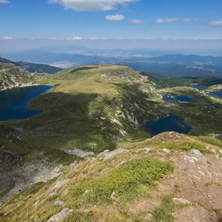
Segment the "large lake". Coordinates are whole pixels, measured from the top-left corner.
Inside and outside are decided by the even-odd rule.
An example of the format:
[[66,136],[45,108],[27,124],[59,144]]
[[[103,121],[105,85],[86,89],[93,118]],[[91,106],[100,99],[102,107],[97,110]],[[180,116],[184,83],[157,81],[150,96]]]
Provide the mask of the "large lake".
[[163,98],[162,96],[162,100],[166,101],[165,102],[174,103],[178,103],[191,102],[196,103],[198,102],[194,100],[187,96],[175,96],[167,94],[164,94]]
[[28,104],[32,99],[49,90],[53,87],[52,86],[44,85],[42,86],[36,86],[17,88],[1,91],[0,92],[0,121],[7,121],[11,120],[24,119],[33,116],[42,112],[44,111],[40,110],[33,110],[28,108]]
[[190,87],[200,90],[203,90],[207,88],[208,87],[196,85],[191,85]]
[[156,121],[149,121],[144,125],[142,127],[146,132],[150,133],[151,136],[154,136],[160,133],[168,131],[174,131],[180,133],[187,134],[192,128],[184,123],[184,119],[174,114],[169,114],[165,116]]
[[208,93],[208,95],[218,98],[222,98],[222,92],[215,92],[217,91]]

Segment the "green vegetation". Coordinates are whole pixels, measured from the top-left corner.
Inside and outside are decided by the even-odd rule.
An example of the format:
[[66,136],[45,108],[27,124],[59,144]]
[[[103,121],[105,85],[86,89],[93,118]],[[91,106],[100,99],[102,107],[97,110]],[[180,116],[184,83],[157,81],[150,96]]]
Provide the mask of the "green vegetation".
[[172,142],[166,143],[163,145],[159,145],[158,147],[159,149],[166,148],[170,150],[180,150],[189,151],[195,149],[196,149],[203,153],[213,153],[207,149],[206,148],[205,146],[197,142],[189,141],[179,141],[177,142]]
[[138,186],[139,184],[153,185],[155,181],[160,179],[167,173],[173,171],[173,167],[171,163],[161,161],[157,159],[150,159],[144,158],[142,159],[136,159],[128,162],[116,170],[104,177],[96,180],[86,180],[77,185],[73,189],[73,193],[76,197],[76,195],[83,194],[86,190],[90,190],[87,196],[87,200],[90,202],[101,200],[111,201],[111,196],[113,192],[118,196],[122,195],[122,194],[130,191],[132,187]]
[[[9,173],[12,168],[20,167],[28,163],[35,164],[45,162],[56,165],[61,164],[63,174],[58,180],[70,180],[57,189],[53,197],[47,189],[54,184],[56,179],[50,181],[46,184],[40,183],[14,196],[3,208],[0,213],[4,218],[4,222],[19,220],[45,221],[51,216],[66,207],[74,210],[67,221],[98,221],[98,218],[104,221],[141,221],[146,217],[146,213],[131,214],[129,208],[145,199],[158,200],[151,195],[151,191],[158,191],[158,181],[168,173],[173,172],[174,166],[169,161],[177,151],[187,152],[193,149],[197,149],[204,154],[213,154],[205,147],[222,146],[222,141],[208,137],[212,132],[222,138],[222,104],[215,99],[207,95],[205,91],[200,91],[187,87],[173,87],[180,85],[200,84],[200,80],[195,78],[171,79],[162,75],[150,74],[148,78],[139,74],[127,67],[123,67],[107,65],[89,65],[91,66],[75,67],[63,70],[54,75],[41,75],[41,83],[55,86],[49,91],[41,95],[30,102],[30,108],[43,110],[45,112],[28,119],[0,123],[0,147],[3,147],[0,153],[0,160]],[[156,120],[167,113],[173,113],[185,119],[185,123],[192,127],[190,133],[193,137],[172,133],[163,133],[152,138],[139,127],[149,120]],[[171,202],[171,196],[166,196],[157,208],[151,212],[153,221],[173,221],[172,213],[175,207]],[[200,103],[169,104],[161,100],[164,93],[168,94],[188,96]],[[118,147],[125,148],[124,152],[107,161],[95,155],[107,149],[112,150]],[[77,148],[83,151],[90,151],[95,154],[94,158],[81,158],[74,155],[66,154]],[[71,169],[65,167],[76,160],[81,163]],[[181,185],[175,183],[172,187],[180,193]],[[55,201],[64,201],[64,206],[55,206]],[[169,155],[161,151],[164,147],[172,151]],[[39,205],[33,206],[38,200],[43,200]],[[149,147],[151,151],[144,151]],[[15,185],[11,184],[10,189]],[[161,160],[157,158],[161,155]]]
[[215,138],[214,138],[207,136],[197,136],[199,137],[194,137],[197,139],[204,142],[217,146],[221,148],[222,148],[222,141]]
[[154,82],[156,83],[158,89],[167,88],[171,88],[175,87],[184,86],[197,85],[204,86],[208,87],[213,85],[222,84],[222,79],[221,77],[207,76],[189,77],[173,78],[166,75],[161,74],[157,73],[147,72],[141,72],[142,75],[147,76]]
[[162,201],[162,205],[153,212],[153,216],[154,216],[151,222],[174,222],[174,218],[171,214],[175,208],[177,206],[171,202],[172,196],[164,196]]

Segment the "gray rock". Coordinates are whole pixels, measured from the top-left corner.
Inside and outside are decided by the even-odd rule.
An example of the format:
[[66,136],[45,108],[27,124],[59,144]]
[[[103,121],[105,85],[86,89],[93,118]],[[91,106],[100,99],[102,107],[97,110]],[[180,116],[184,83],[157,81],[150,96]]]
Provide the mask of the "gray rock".
[[150,152],[151,149],[149,148],[144,148],[144,150],[146,153]]
[[54,196],[58,194],[56,193],[58,192],[54,191],[48,196]]
[[170,153],[170,150],[166,149],[168,148],[163,148],[162,151],[168,154]]
[[102,152],[97,155],[97,157],[102,157],[109,153],[109,150],[106,150]]
[[65,218],[66,217],[73,211],[67,208],[65,208],[57,214],[49,218],[50,219],[46,222],[63,222]]
[[120,197],[117,197],[115,192],[114,191],[111,195],[111,198],[112,200],[117,202],[118,201]]
[[63,201],[57,201],[53,204],[56,206],[56,205],[59,206],[57,205],[61,206],[65,204],[64,203]]
[[66,152],[68,154],[73,155],[84,158],[84,157],[89,156],[91,156],[95,154],[93,152],[85,151],[84,151],[80,149],[74,148],[76,149],[70,150],[64,150],[64,152]]
[[36,201],[33,205],[34,206],[36,206],[40,204],[42,200],[43,199],[40,199]]
[[70,180],[68,179],[66,180],[56,182],[53,186],[52,186],[47,190],[50,191],[61,186]]
[[206,165],[207,165],[207,160],[206,159],[199,150],[193,149],[195,150],[191,150],[191,153],[193,153],[197,159],[201,161]]
[[76,160],[72,163],[71,163],[69,167],[70,169],[77,165],[77,160]]
[[188,204],[188,205],[192,204],[190,201],[182,198],[172,198],[172,201],[176,204],[185,204],[183,205]]
[[113,151],[106,154],[105,153],[104,160],[104,161],[109,159],[112,158],[112,157],[117,155],[123,152],[125,149],[120,148],[118,149],[117,149]]

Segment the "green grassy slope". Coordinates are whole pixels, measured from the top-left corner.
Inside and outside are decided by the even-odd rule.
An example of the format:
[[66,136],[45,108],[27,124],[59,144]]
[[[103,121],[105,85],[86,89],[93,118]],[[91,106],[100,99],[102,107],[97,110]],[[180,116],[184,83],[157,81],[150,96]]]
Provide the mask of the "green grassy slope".
[[[132,143],[126,144],[120,152],[106,157],[107,153],[103,153],[93,158],[89,158],[81,162],[75,166],[64,171],[61,176],[46,183],[40,183],[26,189],[10,198],[9,200],[3,203],[0,212],[0,217],[2,222],[25,221],[46,221],[52,216],[58,213],[65,208],[70,209],[69,215],[64,216],[63,221],[112,221],[154,221],[174,222],[175,211],[189,207],[193,203],[192,207],[199,206],[204,207],[203,203],[198,202],[198,196],[203,194],[195,194],[195,199],[189,204],[183,204],[177,205],[173,203],[173,198],[182,195],[186,195],[190,193],[189,187],[187,188],[187,184],[180,184],[182,180],[186,181],[185,173],[189,173],[187,163],[182,159],[188,156],[192,159],[193,152],[192,150],[201,151],[201,158],[213,159],[219,162],[211,150],[213,148],[218,154],[221,149],[208,141],[208,143],[202,143],[198,138],[194,139],[185,135],[173,133],[163,133],[154,138],[137,143]],[[205,186],[208,181],[202,180],[198,182],[201,186]],[[215,208],[210,209],[204,208],[211,213],[217,212]],[[163,152],[163,147],[168,148],[170,153]],[[199,161],[196,157],[196,161],[201,167],[202,159]],[[192,172],[194,173],[197,168],[194,163]],[[147,146],[149,146],[150,151],[147,151]],[[219,186],[214,190],[220,190]],[[215,181],[212,177],[210,181]],[[205,196],[207,191],[203,191]],[[196,208],[192,210],[196,213]],[[181,164],[179,168],[177,164]],[[60,204],[56,204],[58,200]]]
[[22,128],[25,135],[25,141],[40,146],[63,149],[70,149],[79,148],[92,151],[96,153],[106,149],[113,149],[118,141],[122,141],[134,137],[136,132],[138,137],[144,137],[145,133],[140,130],[140,126],[149,118],[155,118],[157,113],[153,113],[148,114],[147,110],[159,110],[160,114],[162,110],[155,106],[155,102],[147,102],[147,99],[157,96],[152,90],[153,84],[129,68],[125,67],[111,66],[88,66],[84,67],[71,68],[49,76],[42,83],[54,85],[53,89],[33,100],[30,104],[30,108],[46,110],[45,112],[29,119],[7,123],[14,127]]
[[[188,125],[192,126],[191,135],[204,135],[217,134],[218,137],[222,137],[222,121],[220,117],[222,108],[221,102],[218,100],[206,95],[205,91],[200,91],[187,87],[182,87],[157,90],[157,84],[127,67],[107,65],[93,65],[89,66],[75,67],[61,71],[54,75],[46,75],[41,84],[49,84],[54,86],[50,91],[36,98],[30,103],[30,107],[34,109],[43,109],[45,112],[28,119],[5,123],[15,129],[19,128],[23,141],[36,147],[40,147],[63,150],[72,150],[76,148],[97,153],[107,149],[113,149],[120,143],[127,141],[132,141],[149,137],[149,134],[144,132],[140,127],[147,121],[152,120],[156,120],[168,112],[177,114],[183,118]],[[176,95],[186,95],[200,102],[195,104],[189,103],[181,104],[170,104],[161,100],[164,93]]]

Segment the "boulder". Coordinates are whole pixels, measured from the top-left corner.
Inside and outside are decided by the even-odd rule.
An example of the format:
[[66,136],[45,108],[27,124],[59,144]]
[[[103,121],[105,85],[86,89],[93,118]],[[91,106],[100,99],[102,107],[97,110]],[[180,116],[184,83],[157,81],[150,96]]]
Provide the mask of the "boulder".
[[50,219],[46,222],[63,222],[68,215],[73,211],[67,208],[65,208],[57,214],[49,218]]
[[192,152],[198,160],[201,161],[206,165],[207,165],[207,161],[205,157],[203,155],[199,150],[193,149],[195,150],[191,150],[191,154]]
[[70,180],[68,179],[66,180],[56,182],[53,186],[52,186],[47,190],[50,191],[61,186]]
[[112,158],[112,157],[117,155],[123,152],[125,149],[120,148],[118,149],[117,149],[104,155],[104,161],[109,159]]
[[63,201],[57,201],[53,204],[56,206],[57,204],[57,206],[61,206],[65,204],[64,203]]
[[192,204],[190,201],[182,198],[172,198],[173,203],[178,204],[184,205],[188,205]]
[[170,150],[166,148],[163,148],[162,151],[168,154],[170,153]]

